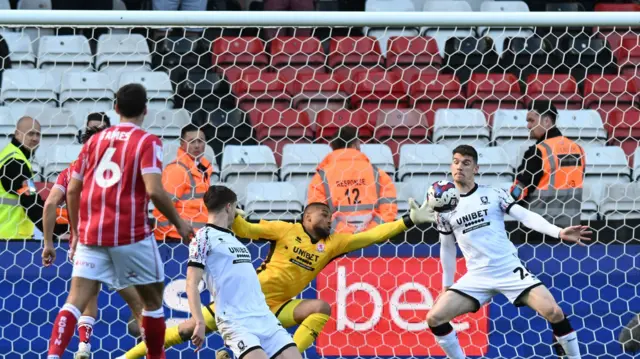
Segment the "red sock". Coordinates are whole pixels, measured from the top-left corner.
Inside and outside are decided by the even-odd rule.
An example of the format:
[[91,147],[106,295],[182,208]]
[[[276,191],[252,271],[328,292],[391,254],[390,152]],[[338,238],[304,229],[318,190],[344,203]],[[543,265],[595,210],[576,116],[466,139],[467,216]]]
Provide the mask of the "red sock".
[[147,359],[165,359],[164,345],[164,341],[166,325],[164,318],[164,313],[162,308],[154,311],[149,311],[143,310],[142,315],[143,315],[142,324],[142,335],[147,347]]
[[80,342],[89,343],[91,338],[93,325],[95,324],[95,318],[88,316],[80,316],[78,323],[78,333]]
[[74,333],[76,324],[81,313],[76,307],[70,304],[65,304],[60,311],[54,323],[49,345],[48,354],[48,358],[58,358],[62,357]]

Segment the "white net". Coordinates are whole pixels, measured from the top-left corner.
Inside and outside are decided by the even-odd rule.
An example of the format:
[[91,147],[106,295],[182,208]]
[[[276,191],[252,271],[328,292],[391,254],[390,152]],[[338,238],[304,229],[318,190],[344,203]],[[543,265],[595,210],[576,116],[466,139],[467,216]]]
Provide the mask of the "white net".
[[[68,28],[4,26],[1,31],[0,54],[3,66],[0,94],[1,148],[9,143],[19,117],[28,115],[40,121],[42,138],[31,164],[43,198],[60,172],[74,160],[79,152],[78,133],[84,131],[89,112],[105,112],[113,125],[119,122],[113,108],[114,93],[125,83],[141,83],[149,90],[149,111],[143,127],[163,139],[165,166],[179,158],[181,129],[191,122],[205,133],[207,145],[204,155],[214,173],[198,180],[228,185],[236,191],[249,220],[296,220],[311,197],[309,186],[320,162],[331,152],[330,141],[345,126],[357,127],[365,157],[385,173],[388,180],[379,190],[365,184],[371,170],[355,157],[345,161],[329,176],[342,184],[331,190],[331,197],[346,204],[375,204],[375,215],[387,222],[407,212],[409,196],[422,200],[430,183],[448,178],[452,147],[471,143],[480,152],[480,183],[510,189],[525,149],[530,144],[526,108],[535,100],[549,100],[559,109],[557,128],[585,148],[586,175],[581,220],[594,229],[594,244],[580,248],[534,237],[510,219],[506,226],[528,268],[548,286],[576,328],[586,358],[627,358],[617,338],[623,327],[640,309],[640,249],[636,237],[640,216],[640,190],[634,157],[640,136],[640,113],[637,100],[640,35],[630,28],[528,28],[458,27],[454,29],[418,25],[411,27],[206,28],[202,34],[187,28]],[[306,356],[310,358],[356,356],[367,357],[444,355],[426,326],[425,315],[441,289],[438,236],[433,228],[420,228],[332,262],[299,297],[324,299],[333,306],[333,317]],[[52,268],[40,268],[40,240],[21,239],[0,242],[0,357],[29,359],[46,353],[51,323],[66,297],[71,269],[66,259],[65,219],[60,215],[58,259]],[[517,310],[500,295],[478,312],[455,320],[466,355],[490,358],[553,357],[552,335],[545,321],[527,309]],[[104,289],[99,298],[100,313],[94,330],[93,349],[96,358],[112,357],[134,346],[137,338],[127,328],[130,312],[120,297]],[[189,316],[184,291],[187,247],[169,239],[160,245],[168,281],[165,297],[166,316],[173,325]],[[182,172],[183,180],[168,189],[184,217],[200,222],[202,213],[189,208],[192,181]],[[248,243],[257,266],[268,256],[270,243],[259,241]],[[192,356],[191,349],[184,343],[166,352],[172,358]],[[203,356],[222,346],[219,336],[211,335]],[[465,273],[464,260],[459,258],[458,275]],[[149,213],[152,223],[163,221]],[[322,194],[313,189],[313,200]],[[381,198],[396,198],[383,204]]]

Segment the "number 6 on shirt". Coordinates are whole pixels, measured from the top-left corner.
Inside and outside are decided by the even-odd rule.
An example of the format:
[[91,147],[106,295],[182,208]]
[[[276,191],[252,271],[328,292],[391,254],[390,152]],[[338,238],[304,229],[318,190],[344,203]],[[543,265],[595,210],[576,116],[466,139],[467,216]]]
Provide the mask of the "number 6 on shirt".
[[[107,188],[112,186],[120,181],[121,177],[121,170],[117,163],[113,162],[111,159],[115,153],[116,149],[111,147],[106,150],[97,167],[95,173],[95,180],[98,185],[103,188]],[[111,172],[111,176],[108,178],[105,176],[107,171]]]

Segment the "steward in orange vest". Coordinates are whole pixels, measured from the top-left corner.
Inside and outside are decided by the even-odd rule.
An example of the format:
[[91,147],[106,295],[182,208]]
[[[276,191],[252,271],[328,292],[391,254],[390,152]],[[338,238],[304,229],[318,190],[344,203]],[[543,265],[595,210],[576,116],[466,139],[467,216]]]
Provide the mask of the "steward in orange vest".
[[[206,144],[205,134],[193,125],[187,125],[181,132],[181,145],[177,152],[176,160],[166,165],[162,175],[163,186],[173,200],[176,209],[180,217],[192,225],[196,230],[202,227],[207,223],[208,213],[203,201],[204,194],[210,186],[211,177],[213,172],[212,164],[203,156]],[[154,233],[157,240],[181,241],[180,237],[175,228],[158,210],[154,209],[153,214],[157,221]]]
[[519,167],[515,182],[510,192],[515,199],[527,202],[530,210],[536,212],[555,225],[562,227],[580,224],[583,182],[585,171],[585,157],[583,148],[573,141],[563,136],[555,125],[558,110],[548,101],[535,101],[533,106],[527,114],[527,121],[531,136],[536,139],[537,143],[526,151],[522,163]]
[[345,127],[340,129],[338,134],[331,144],[334,151],[325,157],[317,168],[317,172],[310,183],[308,190],[308,203],[320,202],[328,204],[332,212],[332,229],[338,233],[356,233],[368,230],[380,224],[394,221],[397,215],[396,190],[392,180],[385,172],[372,165],[366,155],[359,151],[360,145],[357,134],[357,129],[352,127]]

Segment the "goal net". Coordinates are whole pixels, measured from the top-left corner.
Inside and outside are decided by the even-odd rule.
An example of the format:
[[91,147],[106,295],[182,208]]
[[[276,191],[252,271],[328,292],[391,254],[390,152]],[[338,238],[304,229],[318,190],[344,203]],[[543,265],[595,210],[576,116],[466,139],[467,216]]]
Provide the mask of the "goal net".
[[[406,214],[410,196],[422,202],[429,184],[450,178],[451,149],[459,144],[471,144],[480,152],[478,182],[510,190],[526,149],[533,144],[527,128],[527,107],[537,100],[550,100],[558,109],[557,128],[584,148],[586,167],[580,221],[594,230],[594,242],[583,248],[536,236],[507,216],[506,228],[528,269],[548,286],[577,331],[585,358],[626,358],[618,338],[626,323],[640,311],[640,250],[636,230],[640,224],[640,194],[634,157],[640,136],[639,85],[640,33],[628,16],[562,18],[543,14],[488,14],[484,26],[479,15],[441,14],[431,17],[412,14],[276,14],[283,26],[260,26],[262,14],[207,14],[211,19],[187,13],[173,20],[167,13],[124,14],[124,23],[115,15],[90,13],[86,18],[70,13],[68,23],[54,12],[48,15],[0,18],[1,100],[0,112],[2,149],[10,145],[18,118],[31,115],[41,126],[41,143],[30,161],[39,195],[46,199],[59,173],[79,154],[78,133],[84,132],[89,113],[104,112],[113,126],[120,121],[113,108],[115,90],[128,83],[142,83],[150,97],[144,127],[164,141],[164,167],[178,160],[179,151],[192,151],[180,138],[182,129],[191,122],[206,135],[203,159],[213,170],[210,178],[187,176],[169,192],[187,217],[187,203],[199,197],[192,191],[194,180],[225,184],[236,191],[249,220],[298,220],[310,197],[310,184],[322,161],[332,154],[331,142],[348,125],[357,128],[362,147],[329,175],[337,182],[330,195],[354,205],[369,204],[384,222]],[[332,305],[332,317],[306,357],[419,357],[444,356],[426,324],[426,314],[443,288],[436,229],[427,225],[332,261],[298,298],[320,298]],[[67,296],[72,266],[66,256],[68,246],[64,216],[61,210],[56,232],[57,260],[50,268],[41,267],[41,233],[36,227],[33,239],[0,240],[0,357],[33,358],[45,354],[54,317]],[[491,358],[547,358],[556,356],[548,323],[529,309],[517,309],[500,295],[476,312],[453,321],[467,356]],[[92,344],[95,358],[113,358],[135,345],[139,334],[121,297],[104,287],[98,299],[100,309]],[[163,239],[159,247],[165,261],[166,284],[164,303],[168,326],[189,318],[185,289],[187,246]],[[247,242],[257,266],[267,258],[271,244],[265,241]],[[389,179],[382,190],[364,183],[371,170],[366,159]],[[210,357],[223,345],[219,335],[210,335],[202,355]],[[168,358],[190,357],[193,349],[184,343],[167,351]],[[459,255],[456,279],[466,272],[463,258]],[[161,222],[149,211],[150,223]],[[68,351],[76,350],[75,338]]]

